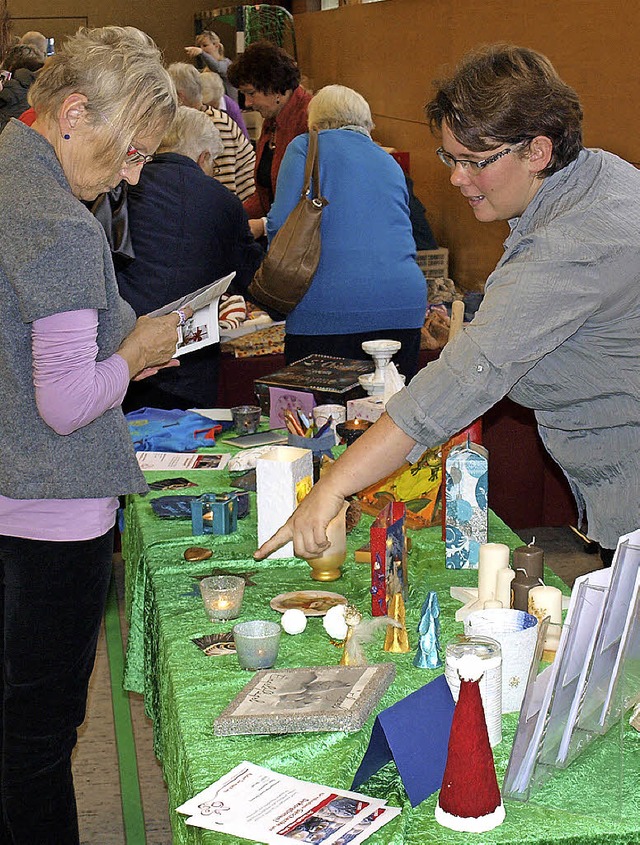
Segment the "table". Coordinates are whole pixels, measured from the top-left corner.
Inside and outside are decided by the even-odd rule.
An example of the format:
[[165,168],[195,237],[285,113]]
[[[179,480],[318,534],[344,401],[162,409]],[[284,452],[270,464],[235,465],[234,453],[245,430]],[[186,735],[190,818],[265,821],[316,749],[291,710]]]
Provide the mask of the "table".
[[[125,687],[143,694],[147,712],[154,722],[155,747],[167,782],[171,810],[246,759],[283,773],[347,789],[366,749],[374,718],[373,713],[362,730],[351,735],[340,732],[278,736],[213,737],[212,721],[253,676],[239,669],[234,655],[209,658],[190,641],[194,637],[231,628],[230,623],[211,624],[206,617],[194,577],[216,566],[237,572],[255,569],[255,586],[247,587],[240,621],[253,618],[280,619],[268,606],[271,597],[290,590],[315,588],[306,562],[295,559],[255,562],[249,557],[256,545],[255,498],[252,493],[253,514],[241,523],[238,533],[224,537],[191,537],[189,521],[159,520],[154,516],[148,501],[158,493],[132,497],[127,502],[123,549],[126,566],[127,607],[131,625],[127,655]],[[507,803],[507,821],[493,832],[474,837],[440,828],[434,820],[435,795],[413,810],[408,803],[394,764],[389,764],[360,789],[363,793],[387,798],[390,804],[404,808],[401,815],[368,840],[373,845],[422,845],[426,843],[551,843],[640,843],[640,736],[628,726],[625,735],[625,790],[621,818],[609,818],[611,800],[603,785],[612,772],[602,751],[588,757],[586,766],[556,775],[553,781],[555,795],[578,794],[586,801],[599,801],[600,818],[529,804]],[[472,571],[446,571],[439,527],[412,533],[413,547],[409,560],[410,596],[407,607],[407,626],[413,648],[417,642],[416,630],[421,604],[429,588],[437,590],[441,606],[442,645],[463,628],[452,619],[459,604],[449,597],[449,584],[474,585],[478,575]],[[320,619],[310,619],[306,632],[294,638],[283,634],[277,667],[337,664],[340,653],[323,631]],[[381,638],[366,648],[370,662],[394,661],[398,676],[379,704],[381,710],[434,678],[438,672],[414,668],[411,655],[384,654]],[[368,566],[347,561],[342,578],[327,587],[348,597],[363,611],[370,609]],[[175,845],[240,845],[244,840],[186,827],[183,816],[172,815]],[[227,471],[182,473],[201,486],[185,489],[189,494],[230,488]],[[498,777],[501,784],[515,731],[516,715],[503,716],[503,742],[494,749]],[[514,547],[522,543],[496,516],[490,513],[489,540]],[[183,560],[183,550],[192,544],[214,548],[213,559],[191,564]],[[349,538],[350,551],[367,541],[370,518],[365,517]],[[429,730],[428,715],[413,730]],[[548,583],[562,584],[549,573]]]

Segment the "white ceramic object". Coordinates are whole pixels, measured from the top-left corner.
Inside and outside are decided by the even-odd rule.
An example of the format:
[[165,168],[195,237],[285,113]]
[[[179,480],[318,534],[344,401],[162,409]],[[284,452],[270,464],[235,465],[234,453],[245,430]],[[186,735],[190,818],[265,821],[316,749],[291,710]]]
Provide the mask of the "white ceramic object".
[[348,628],[345,619],[345,605],[336,605],[328,610],[323,620],[323,626],[328,635],[333,639],[338,640],[342,640],[346,637]]
[[360,385],[366,392],[368,396],[382,396],[384,393],[384,381],[380,382],[375,382],[375,374],[371,373],[359,375],[358,380]]
[[[311,490],[313,470],[311,450],[285,446],[278,446],[258,459],[256,465],[258,544],[263,544],[286,522],[304,496]],[[269,555],[268,559],[294,557],[293,542],[288,542],[283,547]]]
[[362,342],[362,350],[374,359],[375,369],[372,380],[374,384],[382,384],[382,392],[384,392],[384,381],[385,383],[384,371],[394,355],[402,346],[401,342],[393,340],[382,339]]
[[295,608],[290,608],[283,613],[281,620],[281,625],[285,632],[291,635],[296,635],[301,633],[305,630],[307,623],[307,618],[303,611]]

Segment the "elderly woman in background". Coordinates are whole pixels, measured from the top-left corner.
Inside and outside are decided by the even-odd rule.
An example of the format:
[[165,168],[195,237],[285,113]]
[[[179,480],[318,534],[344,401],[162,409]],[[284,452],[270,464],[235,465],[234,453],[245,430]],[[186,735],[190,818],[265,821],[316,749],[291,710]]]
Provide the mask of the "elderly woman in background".
[[12,117],[18,118],[29,108],[28,97],[28,92],[36,77],[36,72],[41,69],[45,61],[45,55],[32,46],[21,44],[11,48],[8,52],[1,68],[11,73],[11,77],[0,90],[0,133]]
[[227,113],[238,125],[245,136],[249,139],[249,134],[240,109],[237,102],[224,93],[224,85],[221,77],[216,72],[204,72],[200,74],[200,79],[202,91],[202,100],[205,106],[211,107]]
[[432,127],[442,138],[437,154],[449,171],[449,178],[479,222],[508,220],[511,229],[502,258],[487,281],[483,301],[475,317],[413,381],[387,403],[387,413],[333,465],[287,524],[260,552],[261,557],[293,537],[297,554],[314,556],[326,546],[326,526],[348,495],[364,488],[471,423],[506,394],[525,407],[534,408],[542,441],[567,476],[582,514],[586,510],[589,536],[600,544],[605,565],[611,562],[618,538],[640,526],[640,173],[630,164],[605,151],[582,148],[582,109],[576,92],[561,80],[548,58],[527,48],[496,44],[466,57],[450,78],[440,82],[426,110]]
[[[234,290],[244,293],[262,259],[262,249],[253,239],[241,201],[214,178],[216,158],[223,149],[218,131],[209,117],[203,112],[180,105],[176,118],[162,141],[153,161],[145,167],[138,184],[128,189],[129,222],[135,259],[117,272],[120,293],[133,307],[137,314],[142,315],[235,271]],[[176,370],[165,370],[142,382],[132,383],[123,404],[126,411],[146,406],[165,408],[215,407],[220,346],[216,345],[188,354]]]
[[0,206],[5,214],[0,232],[0,381],[3,399],[0,411],[0,560],[2,591],[0,609],[3,643],[0,787],[2,802],[0,841],[36,845],[76,845],[79,841],[70,756],[85,712],[86,694],[110,577],[114,527],[119,495],[147,490],[120,406],[131,377],[141,378],[172,360],[181,315],[136,319],[132,308],[120,298],[104,231],[80,200],[90,200],[125,179],[134,185],[176,113],[175,91],[154,42],[133,28],[106,27],[79,31],[53,56],[29,91],[38,117],[31,128],[13,119],[0,137]]
[[201,74],[192,66],[185,63],[172,63],[167,69],[174,82],[180,103],[186,106],[206,112],[218,130],[224,149],[217,159],[216,178],[243,201],[255,193],[254,176],[255,154],[252,144],[243,134],[240,128],[228,114],[215,108],[205,106],[202,99]]
[[[407,188],[403,173],[397,162],[370,139],[372,125],[370,107],[361,95],[345,86],[333,85],[321,89],[311,100],[308,111],[309,127],[319,131],[320,190],[329,203],[322,213],[320,262],[309,290],[286,319],[285,356],[288,364],[314,352],[366,360],[361,344],[366,340],[385,338],[399,340],[403,344],[393,361],[409,380],[417,370],[421,328],[426,312],[426,281],[415,260],[415,246],[409,214]],[[297,203],[302,190],[309,135],[305,134],[293,139],[287,149],[279,173],[275,201],[267,218],[267,235],[271,241]]]
[[288,144],[295,137],[307,131],[307,109],[311,95],[300,86],[300,72],[294,60],[282,49],[266,41],[250,44],[244,52],[238,56],[229,69],[229,79],[244,94],[246,108],[252,108],[260,114],[264,120],[256,149],[255,194],[244,203],[253,233],[257,237],[265,235],[266,216],[273,202],[279,169]]
[[196,36],[196,46],[188,46],[184,48],[189,57],[195,59],[200,66],[216,73],[222,78],[227,95],[237,102],[238,98],[237,88],[230,81],[227,74],[231,61],[225,57],[224,48],[218,35],[212,31],[206,30]]

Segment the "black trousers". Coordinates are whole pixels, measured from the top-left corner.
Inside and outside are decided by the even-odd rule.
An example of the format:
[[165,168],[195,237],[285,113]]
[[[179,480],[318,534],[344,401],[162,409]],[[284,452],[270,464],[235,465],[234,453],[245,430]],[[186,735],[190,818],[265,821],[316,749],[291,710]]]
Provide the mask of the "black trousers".
[[368,340],[381,339],[399,340],[402,344],[401,349],[394,355],[392,360],[401,374],[405,375],[407,384],[418,370],[421,328],[415,329],[393,329],[341,335],[297,335],[285,334],[285,346],[284,350],[286,363],[290,364],[311,354],[321,354],[359,360],[372,360],[370,356],[362,350],[361,343]]
[[75,542],[48,542],[0,536],[0,644],[3,668],[2,687],[0,791],[2,806],[0,841],[3,845],[78,845],[79,839],[70,757],[77,738],[76,728],[84,721],[88,683],[95,660],[96,646],[107,595],[113,551],[113,529],[100,538]]

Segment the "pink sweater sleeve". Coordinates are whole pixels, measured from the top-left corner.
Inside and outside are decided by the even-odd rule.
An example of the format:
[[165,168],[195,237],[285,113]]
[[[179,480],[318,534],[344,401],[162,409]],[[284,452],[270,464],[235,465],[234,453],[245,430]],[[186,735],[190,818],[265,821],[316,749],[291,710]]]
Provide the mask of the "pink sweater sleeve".
[[58,434],[67,435],[91,422],[108,410],[121,404],[129,383],[128,365],[117,353],[102,362],[96,362],[98,352],[97,339],[98,313],[93,308],[60,313],[33,321],[32,329],[33,378],[37,408],[42,419]]

